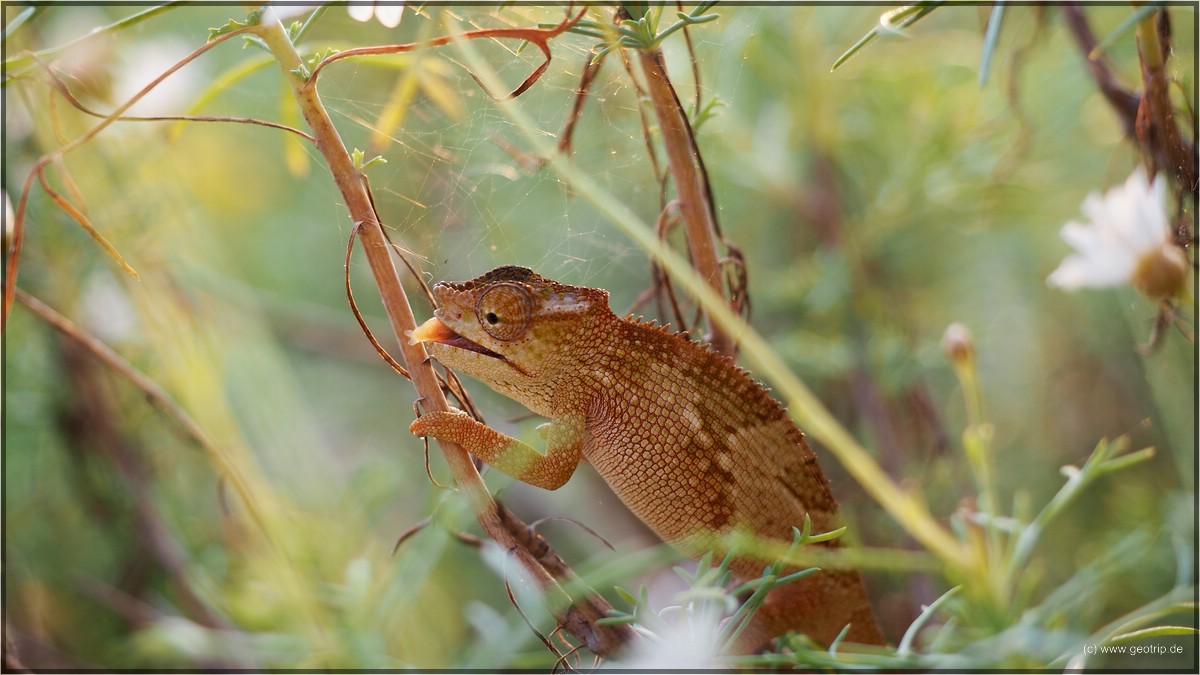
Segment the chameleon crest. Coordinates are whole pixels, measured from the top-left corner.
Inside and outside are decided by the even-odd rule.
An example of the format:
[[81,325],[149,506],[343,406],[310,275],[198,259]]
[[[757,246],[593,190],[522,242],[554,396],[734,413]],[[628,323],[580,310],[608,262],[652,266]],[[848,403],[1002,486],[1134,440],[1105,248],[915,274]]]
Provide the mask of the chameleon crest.
[[[607,291],[558,283],[524,268],[506,266],[464,283],[439,283],[432,289],[440,306],[432,319],[410,333],[410,340],[428,343],[432,354],[446,366],[461,370],[551,421],[541,429],[548,445],[544,453],[482,424],[460,411],[427,413],[414,421],[412,433],[454,442],[501,471],[530,484],[551,490],[564,485],[585,456],[627,507],[663,539],[693,557],[702,555],[734,531],[747,532],[762,540],[787,543],[808,516],[816,533],[839,528],[838,506],[803,434],[765,389],[731,361],[662,327],[617,317],[609,308]],[[858,573],[829,570],[774,591],[742,639],[742,649],[752,649],[789,629],[799,630],[829,644],[849,624],[849,641],[883,643]],[[742,556],[730,568],[744,580],[759,577],[766,561]]]

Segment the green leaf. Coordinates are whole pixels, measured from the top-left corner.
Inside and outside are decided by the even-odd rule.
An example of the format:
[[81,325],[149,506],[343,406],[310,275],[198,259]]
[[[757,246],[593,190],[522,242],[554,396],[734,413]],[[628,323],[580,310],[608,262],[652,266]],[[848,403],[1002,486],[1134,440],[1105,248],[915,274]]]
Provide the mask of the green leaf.
[[1003,2],[997,2],[994,7],[988,23],[980,69],[980,88],[984,87],[987,82],[994,53],[997,46],[1006,6]]
[[813,567],[781,577],[780,577],[776,583],[777,587],[789,584],[816,573],[820,571],[820,568]]
[[720,114],[718,109],[726,107],[726,103],[714,95],[699,111],[694,113],[692,122],[693,132],[697,132],[706,122]]
[[624,588],[620,586],[614,586],[614,590],[620,598],[633,608],[637,605],[637,599],[634,595]]
[[839,633],[835,640],[830,645],[828,651],[830,655],[836,657],[837,652],[848,633],[851,627],[848,623]]
[[621,2],[620,5],[629,15],[635,21],[645,18],[649,14],[650,8],[649,3],[643,2]]
[[364,171],[367,169],[377,165],[384,165],[389,162],[381,155],[376,155],[367,161],[365,152],[356,148],[350,154],[350,158],[354,163],[354,168]]
[[1192,627],[1166,625],[1168,626],[1158,626],[1134,631],[1115,636],[1109,640],[1108,644],[1116,645],[1132,643],[1153,638],[1185,635],[1190,636],[1200,634],[1200,630]]
[[1132,30],[1141,22],[1164,7],[1165,2],[1150,2],[1139,8],[1116,29],[1097,44],[1088,55],[1089,60],[1096,60],[1121,38]]
[[[185,0],[173,0],[166,3],[151,7],[110,24],[96,28],[76,39],[54,47],[40,50],[35,54],[44,60],[58,53],[72,49],[78,45],[101,36],[108,35],[143,22],[173,8],[186,4]],[[4,62],[5,77],[4,81],[6,85],[14,76],[19,75],[22,70],[35,64],[34,60],[27,55],[10,58]],[[9,30],[16,30],[11,26],[6,30],[5,38],[7,38]]]
[[299,43],[306,35],[312,27],[325,13],[329,7],[328,5],[321,5],[307,17],[303,25],[299,26],[295,31],[289,30],[289,39],[295,44]]
[[1096,467],[1097,476],[1104,475],[1112,472],[1121,470],[1143,462],[1152,459],[1155,454],[1155,448],[1149,447],[1132,453],[1104,461]]
[[902,7],[884,13],[880,18],[879,25],[874,28],[860,39],[836,60],[831,68],[831,72],[836,70],[850,58],[877,37],[883,35],[887,36],[902,35],[904,29],[914,24],[935,9],[944,4],[944,0],[927,0],[916,4]]
[[239,21],[235,19],[231,19],[225,24],[217,28],[209,28],[209,41],[226,34],[251,26],[258,25],[260,22],[265,8],[259,8],[249,13],[244,21]]
[[244,35],[242,38],[244,43],[243,48],[250,46],[252,46],[267,53],[271,53],[270,47],[267,44],[262,38],[256,35]]
[[4,29],[3,38],[7,40],[22,26],[30,20],[44,8],[43,6],[33,6],[27,8],[15,17]]
[[950,589],[932,603],[924,608],[920,615],[916,618],[906,631],[897,648],[897,655],[904,656],[911,654],[914,641],[918,632],[947,601],[961,590],[961,585]]
[[596,625],[626,625],[636,623],[636,617],[632,615],[626,614],[625,615],[605,617],[596,621]]

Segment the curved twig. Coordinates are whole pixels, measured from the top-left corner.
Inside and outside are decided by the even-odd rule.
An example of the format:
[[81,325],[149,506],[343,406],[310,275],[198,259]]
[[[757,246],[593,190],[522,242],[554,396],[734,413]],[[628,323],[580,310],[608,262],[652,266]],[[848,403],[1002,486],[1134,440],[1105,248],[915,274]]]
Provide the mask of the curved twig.
[[213,452],[217,451],[216,444],[180,405],[176,403],[164,389],[101,341],[76,325],[72,321],[34,297],[16,288],[13,296],[34,314],[61,334],[74,341],[142,392],[150,403],[176,422],[185,434],[202,447]]
[[[254,125],[277,129],[297,135],[313,143],[316,139],[303,131],[280,123],[254,118],[215,116],[169,115],[165,116],[117,116],[115,121],[126,122],[184,121],[199,122],[222,122]],[[35,56],[34,59],[47,73],[55,90],[67,100],[73,107],[87,115],[98,118],[105,119],[111,116],[90,109],[77,99],[66,84],[50,65],[44,63]]]
[[591,528],[576,519],[564,516],[549,516],[536,520],[528,525],[529,529],[536,533],[538,527],[543,524],[549,522],[567,522],[576,526],[588,533],[605,545],[609,549],[615,552],[615,548],[608,540]]
[[[323,156],[353,222],[360,223],[359,236],[401,354],[424,408],[444,412],[449,406],[423,344],[410,344],[405,335],[417,326],[413,310],[402,284],[381,224],[372,206],[367,186],[315,88],[311,76],[305,79],[303,61],[282,25],[277,21],[255,26],[256,33],[276,58],[286,83],[317,142],[317,149]],[[520,529],[492,497],[468,453],[456,443],[438,441],[458,486],[486,533],[513,556],[526,569],[534,583],[554,595],[556,616],[595,653],[612,654],[634,637],[631,630],[597,623],[610,606],[594,594],[572,599],[559,581],[569,579],[568,572],[549,565],[533,552]]]
[[[579,672],[577,667],[567,663],[568,658],[576,654],[583,648],[583,645],[576,645],[557,659],[552,669],[552,674],[556,674],[560,672]],[[564,670],[559,670],[561,666]]]
[[399,374],[405,378],[412,380],[409,371],[396,360],[378,341],[362,315],[353,293],[350,270],[350,265],[353,254],[355,241],[363,223],[356,223],[348,239],[344,264],[345,273],[344,277],[347,300],[353,315],[364,334],[381,357]]
[[432,516],[427,516],[416,523],[403,532],[398,538],[390,552],[390,556],[394,557],[403,543],[432,523]]
[[140,278],[139,274],[124,258],[120,253],[92,224],[85,214],[51,187],[45,175],[45,166],[36,169],[36,174],[42,188],[56,205],[73,220],[78,224],[129,274],[136,279]]
[[[552,60],[549,41],[573,27],[581,20],[588,9],[585,5],[573,18],[569,16],[556,26],[549,29],[525,28],[486,29],[471,31],[462,34],[462,39],[513,39],[526,41],[538,47],[545,57],[545,61],[512,92],[500,100],[517,97],[538,81],[548,68]],[[313,68],[304,87],[308,89],[314,88],[319,74],[323,69],[335,62],[349,58],[363,56],[408,53],[420,49],[444,46],[453,43],[456,38],[452,36],[442,36],[424,42],[366,47],[351,49],[326,57]],[[473,74],[467,71],[485,92],[489,91]]]
[[119,106],[101,122],[85,133],[56,151],[43,156],[32,168],[22,188],[13,223],[13,240],[5,278],[3,307],[0,316],[0,333],[5,329],[15,296],[24,237],[24,224],[29,195],[35,178],[48,164],[79,148],[117,120],[130,108],[168,77],[213,48],[235,37],[257,28],[253,26],[228,32],[209,41],[170,67],[124,103]]
[[1140,96],[1120,85],[1103,56],[1094,59],[1090,57],[1098,43],[1084,14],[1082,8],[1077,2],[1064,3],[1061,9],[1066,25],[1071,32],[1101,93],[1117,115],[1127,136],[1131,138],[1135,138],[1135,122],[1140,102]]
[[[365,320],[355,298],[351,282],[350,265],[354,249],[354,243],[363,224],[359,223],[352,231],[348,240],[344,264],[344,280],[348,304],[360,328],[381,358],[391,366],[393,370],[405,378],[411,380],[410,372],[402,365],[382,346]],[[463,409],[480,421],[485,421],[460,381],[450,370],[444,374],[435,372],[442,390],[453,396]],[[413,268],[401,253],[401,257],[428,294],[428,289]],[[389,243],[398,251],[403,251],[388,239]],[[437,481],[433,481],[436,486],[443,487]]]
[[523,610],[515,596],[510,583],[507,577],[507,570],[506,568],[504,583],[507,595],[510,602],[527,626],[537,637],[550,652],[561,658],[563,656],[548,638],[539,631]]

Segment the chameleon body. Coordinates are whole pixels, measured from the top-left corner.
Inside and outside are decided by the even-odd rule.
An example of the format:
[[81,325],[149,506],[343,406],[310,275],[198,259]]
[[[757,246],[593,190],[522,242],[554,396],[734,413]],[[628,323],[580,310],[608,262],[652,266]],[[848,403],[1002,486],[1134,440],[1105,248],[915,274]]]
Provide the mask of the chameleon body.
[[[457,411],[422,414],[410,427],[414,435],[455,442],[490,465],[522,481],[553,491],[565,483],[585,457],[627,507],[667,542],[696,557],[713,548],[719,536],[737,528],[769,540],[791,543],[793,528],[802,526],[807,513],[816,534],[839,528],[837,503],[803,435],[767,391],[729,360],[662,327],[618,317],[609,309],[607,291],[556,283],[524,268],[507,266],[465,283],[438,283],[432,290],[440,306],[432,319],[411,333],[410,340],[428,343],[432,355],[443,364],[466,373],[551,421],[539,428],[548,443],[544,454]],[[828,644],[849,624],[848,641],[876,644],[883,642],[857,571],[823,571],[773,591],[738,645],[750,650],[791,629]],[[758,578],[768,561],[738,557],[730,568],[741,579]]]

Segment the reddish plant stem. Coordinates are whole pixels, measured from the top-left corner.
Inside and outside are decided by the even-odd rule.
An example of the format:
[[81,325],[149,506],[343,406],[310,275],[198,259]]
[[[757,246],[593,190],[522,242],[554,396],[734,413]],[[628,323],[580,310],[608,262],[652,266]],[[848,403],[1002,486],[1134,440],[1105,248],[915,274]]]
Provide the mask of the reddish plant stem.
[[1080,5],[1076,3],[1066,3],[1061,7],[1066,24],[1073,36],[1101,93],[1117,115],[1127,136],[1135,138],[1135,122],[1141,98],[1135,93],[1124,88],[1118,83],[1109,66],[1106,59],[1099,55],[1095,58],[1091,57],[1098,44]]
[[[573,17],[569,17],[552,29],[513,28],[505,29],[488,29],[465,32],[461,39],[513,39],[526,41],[537,46],[546,59],[521,85],[507,97],[512,98],[520,95],[536,82],[547,69],[551,61],[549,41],[573,27],[583,17],[587,10],[586,5]],[[421,43],[411,43],[365,47],[346,50],[326,57],[314,67],[306,85],[310,88],[315,88],[318,76],[323,69],[332,63],[348,58],[371,55],[381,55],[406,53],[425,48],[444,46],[451,44],[455,38],[443,36]]]
[[[119,428],[112,398],[102,382],[101,371],[90,347],[84,345],[75,334],[61,341],[61,356],[66,374],[71,383],[72,398],[66,413],[61,418],[60,428],[68,442],[81,458],[102,457],[110,464],[123,483],[123,491],[133,500],[132,525],[138,534],[136,556],[149,555],[167,575],[176,590],[181,607],[200,624],[211,628],[226,629],[231,627],[194,591],[184,548],[174,537],[156,507],[150,491],[150,469],[143,460],[145,450]],[[22,296],[23,303],[31,299],[26,296]]]
[[250,28],[243,28],[226,33],[211,40],[174,64],[110,114],[102,121],[83,135],[54,152],[44,156],[34,165],[26,179],[17,206],[13,226],[13,238],[7,267],[5,271],[3,309],[0,313],[0,333],[5,329],[15,296],[24,235],[24,222],[29,195],[35,179],[40,176],[46,166],[84,145],[110,125],[120,119],[125,112],[168,77],[218,45],[250,30]]
[[[725,293],[717,244],[718,234],[698,161],[698,150],[694,144],[686,115],[670,82],[659,50],[640,50],[638,55],[661,132],[686,229],[693,264],[703,279],[715,292],[724,297]],[[708,340],[715,351],[731,358],[735,355],[736,346],[731,336],[713,321],[708,319]]]
[[[361,242],[408,372],[426,411],[446,411],[449,407],[423,345],[411,342],[404,336],[416,327],[414,314],[400,281],[383,228],[376,216],[365,180],[355,165],[312,83],[299,77],[301,59],[279,22],[258,27],[256,31],[267,44],[278,61],[284,77],[292,91],[359,232]],[[557,569],[552,563],[561,558],[541,556],[535,544],[545,542],[493,500],[469,455],[459,445],[438,441],[459,487],[465,494],[485,532],[518,562],[535,584],[548,592],[548,600],[559,622],[598,655],[612,655],[634,638],[628,627],[597,625],[596,621],[605,616],[611,607],[598,595],[572,599],[558,582],[569,580],[569,568]]]
[[1195,196],[1198,190],[1198,171],[1196,155],[1194,146],[1182,138],[1175,118],[1169,94],[1168,78],[1165,69],[1164,51],[1159,38],[1157,15],[1153,15],[1140,22],[1138,32],[1144,87],[1144,93],[1138,117],[1138,138],[1158,169],[1167,171],[1185,191]]

